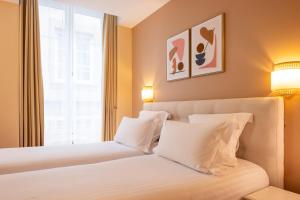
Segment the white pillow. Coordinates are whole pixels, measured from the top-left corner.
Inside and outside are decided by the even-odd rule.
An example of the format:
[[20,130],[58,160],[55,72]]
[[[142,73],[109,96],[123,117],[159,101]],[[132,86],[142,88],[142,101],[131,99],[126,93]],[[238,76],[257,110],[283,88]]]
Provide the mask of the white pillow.
[[151,152],[151,144],[155,129],[155,123],[150,118],[149,120],[133,118],[123,117],[123,118],[119,126],[113,141],[123,144],[127,146],[132,147],[145,152]]
[[170,118],[171,115],[168,112],[164,111],[152,111],[142,110],[141,112],[140,110],[139,117],[141,119],[149,119],[154,120],[155,126],[156,126],[155,129],[154,138],[153,136],[152,143],[158,142],[157,141],[159,138],[161,133],[161,129],[165,121]]
[[162,129],[162,132],[158,146],[155,149],[155,153],[161,156],[177,162],[187,166],[191,168],[201,172],[215,174],[215,168],[222,164],[222,161],[218,161],[216,157],[217,152],[221,150],[222,146],[222,142],[229,140],[227,133],[227,129],[231,129],[233,125],[232,121],[220,122],[210,122],[203,124],[193,124],[176,121],[166,121]]
[[231,131],[226,134],[230,135],[230,140],[223,144],[222,151],[218,152],[217,157],[221,157],[223,161],[223,165],[229,166],[233,166],[237,165],[236,152],[238,149],[239,142],[239,138],[243,131],[246,124],[253,121],[253,114],[251,113],[231,113],[227,114],[194,114],[189,116],[189,122],[192,123],[202,123],[202,124],[214,122],[218,122],[233,121],[236,125],[234,129],[228,130]]

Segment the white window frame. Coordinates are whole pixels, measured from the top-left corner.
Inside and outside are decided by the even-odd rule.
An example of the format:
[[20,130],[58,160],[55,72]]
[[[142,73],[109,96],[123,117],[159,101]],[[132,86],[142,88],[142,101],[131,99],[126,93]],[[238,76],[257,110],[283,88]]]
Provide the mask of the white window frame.
[[[73,67],[68,67],[65,72],[65,73],[73,75],[69,77],[71,77],[72,81],[67,81],[74,83],[72,84],[68,84],[68,95],[66,95],[70,98],[67,102],[73,102],[68,105],[68,108],[71,112],[69,117],[74,116],[75,109],[73,109],[75,105],[76,101],[72,100],[72,93],[74,84],[86,85],[93,85],[97,83],[94,79],[94,84],[89,81],[80,80],[76,79],[76,74],[73,61],[74,61],[73,56],[75,52],[74,45],[74,32],[75,34],[74,25],[74,18],[75,14],[80,14],[92,17],[100,18],[103,22],[103,14],[93,11],[67,4],[51,0],[40,0],[40,6],[44,6],[64,10],[65,12],[65,21],[67,29],[66,37],[68,46],[67,48],[72,50],[66,52],[67,56],[66,62],[67,65]],[[71,138],[73,144],[75,140],[74,131],[75,125],[70,124],[67,126],[72,127],[71,133],[72,132]],[[58,78],[54,80],[55,84],[59,84],[65,82]],[[91,79],[93,79],[93,72],[90,72]],[[102,48],[102,38],[100,41],[100,45]],[[99,142],[101,137],[99,132]],[[102,78],[103,76],[103,68],[102,70]],[[95,121],[91,121],[92,125]],[[59,119],[64,121],[64,118]],[[74,118],[73,121],[79,118]],[[49,118],[50,121],[54,119]],[[99,57],[103,57],[100,54]],[[55,76],[55,72],[54,73]]]

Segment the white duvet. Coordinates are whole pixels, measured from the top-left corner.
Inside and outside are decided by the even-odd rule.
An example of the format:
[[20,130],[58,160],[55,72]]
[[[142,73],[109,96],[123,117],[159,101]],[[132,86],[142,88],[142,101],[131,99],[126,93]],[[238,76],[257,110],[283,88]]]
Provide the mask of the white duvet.
[[45,169],[75,165],[95,163],[127,157],[135,156],[139,155],[143,155],[143,152],[137,150],[123,145],[115,142],[102,142],[98,143],[91,144],[73,145],[56,146],[48,147],[40,147],[18,148],[14,148],[0,149],[0,175],[4,174],[28,171],[35,170]]
[[238,166],[229,172],[228,175],[218,176],[209,175],[200,173],[184,166],[160,157],[156,155],[146,155],[93,164],[43,170],[21,173],[2,175],[0,177],[0,199],[11,200],[237,200],[248,194],[264,187],[268,186],[268,177],[263,169],[252,163],[242,160],[238,160]]

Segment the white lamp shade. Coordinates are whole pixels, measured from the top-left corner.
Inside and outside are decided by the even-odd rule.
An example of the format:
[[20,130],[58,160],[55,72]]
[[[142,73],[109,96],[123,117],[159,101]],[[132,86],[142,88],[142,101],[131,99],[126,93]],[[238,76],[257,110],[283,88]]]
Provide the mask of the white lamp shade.
[[290,62],[288,63],[283,63],[275,65],[275,70],[272,72],[271,77],[271,89],[273,92],[277,92],[283,94],[292,94],[296,92],[298,90],[300,90],[300,62]]
[[142,90],[142,100],[146,102],[150,102],[153,101],[153,95],[154,97],[153,93],[153,89],[152,86],[144,86]]

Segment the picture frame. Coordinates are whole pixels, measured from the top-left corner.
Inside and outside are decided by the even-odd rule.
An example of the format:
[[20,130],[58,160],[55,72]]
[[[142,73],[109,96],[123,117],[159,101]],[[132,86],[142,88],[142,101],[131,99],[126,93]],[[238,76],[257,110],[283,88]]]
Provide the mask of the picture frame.
[[225,71],[224,62],[224,13],[217,16],[195,26],[191,28],[191,76],[193,77],[207,75],[216,73],[220,73]]
[[186,30],[186,31],[180,33],[172,37],[167,40],[167,55],[166,74],[167,81],[171,81],[189,78],[190,76],[190,30]]

